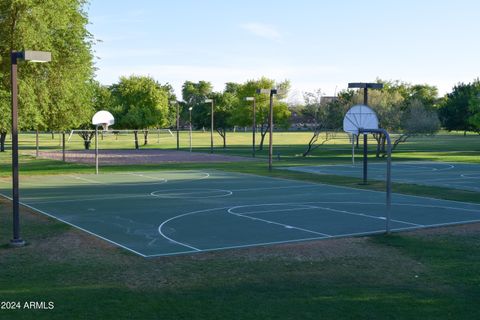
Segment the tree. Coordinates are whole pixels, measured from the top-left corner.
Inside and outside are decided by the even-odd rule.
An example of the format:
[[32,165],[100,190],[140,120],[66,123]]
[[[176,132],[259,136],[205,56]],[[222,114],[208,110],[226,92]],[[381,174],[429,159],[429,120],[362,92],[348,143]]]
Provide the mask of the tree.
[[[407,108],[402,115],[402,122],[400,130],[400,135],[393,141],[392,151],[397,147],[399,143],[406,142],[410,137],[418,135],[431,135],[436,133],[440,128],[440,122],[436,111],[431,109],[426,108],[421,100],[410,100],[408,103]],[[385,145],[385,137],[382,136],[381,144],[382,148],[381,153],[386,156]]]
[[448,131],[457,130],[463,131],[466,135],[466,131],[475,130],[475,127],[470,120],[473,115],[472,111],[471,102],[480,92],[480,82],[477,78],[473,83],[466,84],[460,83],[454,87],[452,92],[447,94],[439,110],[440,119],[443,125]]
[[280,101],[287,96],[291,83],[287,80],[279,83],[267,78],[263,77],[257,80],[250,80],[245,83],[236,85],[236,92],[237,102],[232,117],[232,122],[241,126],[251,126],[253,123],[253,111],[249,104],[246,108],[245,97],[255,97],[256,101],[256,122],[260,129],[261,140],[259,144],[259,150],[263,150],[263,145],[266,134],[269,130],[268,120],[269,110],[269,95],[255,93],[257,89],[266,88],[277,88],[281,94],[276,95],[273,110],[274,126],[282,128],[287,128],[289,124],[290,112],[287,103]]
[[[216,103],[214,118],[214,122],[215,128],[218,133],[223,139],[223,148],[226,148],[226,136],[227,130],[233,126],[231,119],[232,113],[235,106],[237,102],[237,98],[234,92],[225,91],[225,92],[216,95],[215,99]],[[229,90],[228,86],[226,90]]]
[[159,86],[167,93],[167,98],[169,110],[168,112],[166,124],[165,125],[171,128],[176,127],[176,110],[177,106],[174,104],[170,102],[175,101],[177,101],[177,98],[174,92],[174,90],[171,84],[167,83]]
[[[337,98],[327,103],[322,101],[322,93],[319,88],[316,92],[304,92],[304,99],[305,103],[304,114],[308,117],[312,119],[315,125],[313,136],[309,141],[306,149],[302,154],[304,157],[331,139],[335,137],[337,130],[342,127],[343,117],[350,105],[349,101],[351,96],[346,92],[341,92]],[[318,141],[322,132],[326,134],[324,138],[319,144]]]
[[9,98],[10,98],[10,93],[4,90],[0,89],[0,114],[2,115],[0,118],[0,152],[5,152],[5,142],[7,134],[11,127],[11,121],[10,112],[11,106]]
[[469,111],[471,115],[468,120],[470,124],[475,132],[480,133],[480,93],[470,99],[469,104]]
[[151,77],[139,76],[131,76],[129,77],[121,77],[119,82],[110,87],[112,100],[111,105],[111,110],[116,120],[116,127],[126,129],[134,129],[135,145],[135,149],[139,149],[138,140],[138,130],[143,129],[145,133],[145,144],[148,143],[147,139],[148,129],[154,127],[161,127],[166,124],[168,117],[168,92]]
[[79,128],[83,130],[78,133],[78,134],[82,139],[84,143],[84,147],[87,151],[90,148],[91,142],[96,133],[92,130],[93,126],[91,123],[91,119],[94,113],[103,110],[107,110],[111,109],[111,93],[108,87],[100,84],[99,82],[92,80],[90,84],[92,92],[93,92],[90,111],[90,115],[86,118],[84,123],[80,124]]
[[[93,65],[92,50],[93,38],[86,28],[88,21],[86,13],[83,9],[87,2],[83,0],[3,0],[0,4],[0,59],[0,97],[2,101],[0,105],[4,108],[9,101],[10,84],[10,51],[26,49],[50,51],[52,55],[52,62],[45,64],[23,63],[19,64],[19,129],[36,129],[63,130],[80,125],[90,113],[91,92],[89,82],[93,77]],[[0,125],[1,136],[11,129],[6,124],[10,119],[5,119]],[[3,113],[3,118],[10,118],[10,113]]]
[[192,107],[192,126],[199,128],[207,126],[207,118],[209,119],[208,115],[210,114],[210,106],[205,103],[206,98],[211,95],[213,89],[211,83],[206,81],[200,81],[196,83],[189,81],[185,81],[182,87],[182,97],[184,102],[182,106],[183,112],[183,118],[188,120],[188,109]]
[[182,97],[185,104],[184,110],[188,110],[191,106],[192,110],[192,124],[197,127],[204,127],[207,122],[206,118],[209,113],[210,106],[205,103],[205,99],[211,95],[212,91],[212,86],[210,82],[202,81],[195,83],[190,81],[186,81],[182,87]]

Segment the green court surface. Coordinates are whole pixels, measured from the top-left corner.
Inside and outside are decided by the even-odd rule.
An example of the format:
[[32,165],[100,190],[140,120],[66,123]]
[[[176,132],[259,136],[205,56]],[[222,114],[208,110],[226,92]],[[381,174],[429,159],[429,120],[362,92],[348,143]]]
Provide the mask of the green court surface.
[[[474,164],[437,162],[394,162],[392,165],[392,181],[400,183],[416,184],[442,187],[474,191],[480,191],[480,165]],[[316,174],[322,174],[348,176],[362,178],[363,176],[363,165],[361,161],[357,161],[355,165],[331,165],[311,166],[293,167],[283,168],[285,169]],[[385,181],[386,165],[383,163],[368,163],[368,179]]]
[[[48,215],[145,257],[149,257],[289,242],[378,233],[385,231],[385,193],[378,192],[213,170],[203,171],[157,171],[145,173],[133,172],[93,175],[66,175],[21,177],[21,200],[23,204],[41,213]],[[391,227],[396,231],[410,229],[480,221],[480,205],[396,194],[392,194]],[[2,194],[10,197],[10,180],[3,178],[0,185]]]

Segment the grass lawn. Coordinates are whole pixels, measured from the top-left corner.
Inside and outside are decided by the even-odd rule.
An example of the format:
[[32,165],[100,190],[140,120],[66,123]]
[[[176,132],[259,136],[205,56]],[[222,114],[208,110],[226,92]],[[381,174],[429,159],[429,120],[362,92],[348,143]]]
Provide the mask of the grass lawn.
[[[336,239],[160,258],[145,259],[47,217],[22,209],[22,234],[29,244],[21,248],[10,248],[8,244],[11,233],[11,210],[9,202],[2,199],[0,205],[0,302],[16,302],[41,301],[54,303],[54,310],[0,310],[0,319],[385,319],[480,319],[478,304],[480,297],[480,223],[390,235]],[[434,143],[415,139],[400,146],[393,161],[408,159],[480,162],[480,136],[451,135]],[[101,169],[106,171],[211,168],[358,187],[358,179],[335,176],[318,176],[280,170],[266,171],[264,151],[257,163],[171,164],[126,167],[112,166]],[[315,151],[308,159],[298,156],[304,149],[304,139],[310,138],[308,133],[285,134],[276,148],[281,154],[275,166],[348,162],[350,158],[348,141],[339,140]],[[21,171],[22,175],[92,172],[92,166],[64,163],[21,156]],[[480,202],[479,193],[422,186],[395,184],[393,191],[463,201]],[[249,155],[250,134],[244,133],[230,136],[232,146],[223,153]],[[0,176],[10,176],[9,151],[0,155]],[[208,149],[208,134],[197,133],[199,146],[196,150]],[[383,189],[381,181],[362,188]],[[32,143],[23,144],[23,149],[33,149]],[[175,147],[174,139],[165,148]]]

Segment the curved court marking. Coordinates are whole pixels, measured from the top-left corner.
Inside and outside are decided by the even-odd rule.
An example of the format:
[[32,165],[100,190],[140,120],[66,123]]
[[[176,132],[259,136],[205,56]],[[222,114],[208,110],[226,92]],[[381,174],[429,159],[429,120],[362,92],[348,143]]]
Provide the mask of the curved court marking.
[[[428,171],[444,171],[454,169],[455,167],[454,165],[443,163],[414,163],[416,162],[412,163],[404,162],[406,163],[394,163],[393,166],[398,167],[409,167],[414,168],[425,169]],[[437,168],[433,166],[438,166],[441,168]]]
[[[158,228],[158,231],[161,236],[170,241],[197,251],[202,251],[202,250],[185,243],[173,239],[167,236],[163,233],[162,228],[168,223],[174,220],[182,218],[186,216],[202,213],[221,210],[226,210],[230,214],[249,219],[283,226],[290,229],[295,229],[311,233],[320,235],[323,237],[334,237],[340,235],[331,235],[307,229],[255,217],[251,217],[246,214],[261,213],[266,213],[266,211],[260,211],[244,213],[242,214],[233,212],[235,209],[247,207],[272,206],[279,206],[294,205],[299,206],[302,208],[276,210],[278,211],[275,212],[314,209],[322,209],[327,211],[336,212],[380,220],[386,220],[386,218],[381,216],[374,216],[362,213],[317,206],[311,206],[308,204],[322,204],[326,203],[337,204],[349,204],[372,205],[385,205],[384,203],[372,202],[374,203],[360,202],[340,202],[329,201],[325,202],[313,202],[291,203],[276,203],[227,207],[208,209],[190,212],[178,215],[170,218],[162,222]],[[429,205],[394,203],[392,205],[420,207],[427,207],[445,209],[450,209],[478,213],[480,213],[480,211],[471,209]],[[425,227],[429,225],[425,225],[394,219],[390,221],[418,227]],[[274,212],[276,211],[268,210],[268,212]],[[369,234],[370,232],[364,233]]]
[[150,193],[151,196],[162,198],[175,198],[184,199],[215,198],[231,196],[233,192],[229,190],[221,189],[194,188],[188,188],[186,189],[179,189],[161,190],[157,190]]
[[161,236],[169,241],[188,248],[192,249],[196,251],[203,251],[186,243],[175,240],[169,237],[162,232],[162,227],[163,229],[164,225],[172,221],[186,216],[195,214],[200,213],[208,212],[225,209],[227,209],[230,207],[220,207],[222,208],[217,208],[209,209],[194,211],[178,215],[170,218],[164,221],[159,225],[158,230],[158,231],[160,235]]

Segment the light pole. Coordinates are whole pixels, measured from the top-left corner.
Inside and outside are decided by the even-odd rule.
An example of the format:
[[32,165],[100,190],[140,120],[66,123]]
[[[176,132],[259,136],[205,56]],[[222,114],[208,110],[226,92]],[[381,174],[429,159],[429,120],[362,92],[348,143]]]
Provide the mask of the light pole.
[[176,105],[176,138],[177,150],[179,150],[179,105],[177,101],[176,100],[172,100],[169,102],[173,105]]
[[189,138],[189,142],[190,152],[192,152],[192,109],[194,108],[190,107],[189,108]]
[[269,94],[270,96],[269,120],[269,169],[271,172],[272,168],[273,144],[273,95],[277,94],[278,90],[274,88],[270,89],[257,89],[256,93],[259,94]]
[[108,130],[108,127],[114,124],[115,122],[113,115],[110,112],[103,110],[96,112],[92,118],[92,123],[95,127],[95,163],[96,171],[95,171],[98,176],[99,172],[99,156],[98,152],[99,148],[98,143],[98,130],[99,126],[103,126],[103,131],[101,132]]
[[[381,89],[383,88],[383,84],[379,83],[348,83],[348,88],[362,88],[364,89],[363,94],[364,92],[364,105],[368,106],[368,89]],[[364,138],[364,140],[363,147],[364,145],[363,154],[363,184],[367,184],[368,168],[368,161],[367,157],[368,151],[368,137],[366,133],[363,134]]]
[[34,62],[47,62],[51,61],[51,52],[33,51],[24,51],[20,52],[16,51],[11,51],[11,102],[12,106],[11,110],[12,118],[12,195],[13,217],[13,239],[9,242],[14,246],[22,246],[26,243],[20,236],[19,209],[19,176],[18,153],[18,94],[17,71],[17,66],[18,60],[22,60]]
[[212,99],[205,99],[204,103],[211,103],[211,125],[210,136],[211,144],[210,153],[213,153],[213,137],[214,119],[214,100]]
[[253,115],[252,134],[252,155],[255,159],[255,145],[256,123],[256,102],[255,97],[246,97],[245,100],[248,101],[253,101]]

